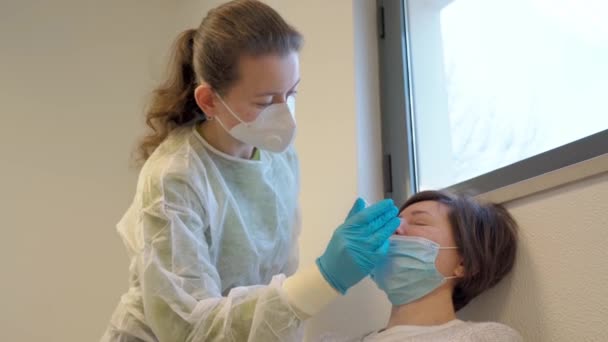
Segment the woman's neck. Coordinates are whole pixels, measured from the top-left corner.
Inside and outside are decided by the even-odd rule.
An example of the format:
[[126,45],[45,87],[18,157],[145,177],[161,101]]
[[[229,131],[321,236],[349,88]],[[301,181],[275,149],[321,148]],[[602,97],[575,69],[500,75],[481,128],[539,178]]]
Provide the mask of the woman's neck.
[[455,311],[452,300],[452,291],[448,288],[440,288],[424,297],[414,302],[399,306],[394,306],[392,310],[387,329],[399,325],[412,325],[425,326],[440,325],[456,319]]
[[235,139],[229,134],[224,129],[215,119],[211,121],[207,121],[197,126],[197,131],[209,144],[219,151],[238,158],[247,159],[251,159],[254,151],[254,147],[243,143]]

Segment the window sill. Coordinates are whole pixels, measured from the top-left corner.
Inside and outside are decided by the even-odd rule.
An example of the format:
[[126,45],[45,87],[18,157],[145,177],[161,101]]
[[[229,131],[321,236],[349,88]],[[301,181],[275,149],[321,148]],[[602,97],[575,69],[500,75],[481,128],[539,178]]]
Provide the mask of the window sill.
[[537,193],[561,186],[607,172],[608,172],[608,153],[549,172],[481,194],[475,197],[485,201],[489,201],[502,204]]

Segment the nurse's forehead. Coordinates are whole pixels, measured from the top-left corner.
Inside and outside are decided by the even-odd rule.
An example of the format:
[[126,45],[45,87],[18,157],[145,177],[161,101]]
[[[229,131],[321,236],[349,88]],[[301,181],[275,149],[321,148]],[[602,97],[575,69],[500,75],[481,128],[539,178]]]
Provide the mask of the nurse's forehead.
[[284,56],[276,55],[246,56],[241,57],[239,68],[239,80],[237,80],[237,84],[255,89],[256,92],[261,92],[284,91],[295,86],[300,78],[298,54],[294,52]]

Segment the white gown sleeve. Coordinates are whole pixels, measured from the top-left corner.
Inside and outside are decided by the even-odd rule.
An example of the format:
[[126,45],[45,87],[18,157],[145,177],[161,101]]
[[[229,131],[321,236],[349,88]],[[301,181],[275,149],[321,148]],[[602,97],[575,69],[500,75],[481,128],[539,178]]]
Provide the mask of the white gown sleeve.
[[292,341],[301,340],[302,320],[292,308],[282,287],[285,276],[275,276],[269,285],[234,288],[225,298],[221,294],[221,281],[217,271],[210,259],[209,248],[204,237],[203,210],[200,206],[200,201],[187,180],[170,177],[157,186],[150,186],[142,195],[143,208],[137,223],[143,232],[144,249],[137,262],[143,298],[145,320],[160,342],[201,341]]
[[299,238],[302,228],[301,208],[298,204],[295,215],[294,226],[292,230],[292,235],[291,242],[292,240],[292,245],[290,249],[289,259],[284,273],[289,276],[295,273],[299,266]]

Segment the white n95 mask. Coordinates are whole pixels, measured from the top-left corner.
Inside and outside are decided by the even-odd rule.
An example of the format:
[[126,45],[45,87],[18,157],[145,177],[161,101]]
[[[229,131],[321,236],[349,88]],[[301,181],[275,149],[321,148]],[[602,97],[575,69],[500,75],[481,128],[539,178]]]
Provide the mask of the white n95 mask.
[[289,96],[284,103],[278,103],[272,104],[265,108],[257,117],[253,122],[244,122],[224,101],[218,94],[219,99],[226,108],[240,123],[228,130],[224,124],[218,119],[221,126],[234,138],[244,143],[249,144],[259,149],[277,153],[285,151],[294,140],[296,128],[295,115],[295,97]]

